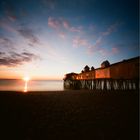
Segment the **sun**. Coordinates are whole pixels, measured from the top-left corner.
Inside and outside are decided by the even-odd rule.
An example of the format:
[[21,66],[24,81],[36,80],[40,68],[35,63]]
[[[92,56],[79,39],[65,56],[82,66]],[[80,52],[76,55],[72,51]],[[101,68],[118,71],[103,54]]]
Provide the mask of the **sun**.
[[25,76],[24,78],[23,76],[23,80],[27,82],[31,79],[30,78],[29,76]]

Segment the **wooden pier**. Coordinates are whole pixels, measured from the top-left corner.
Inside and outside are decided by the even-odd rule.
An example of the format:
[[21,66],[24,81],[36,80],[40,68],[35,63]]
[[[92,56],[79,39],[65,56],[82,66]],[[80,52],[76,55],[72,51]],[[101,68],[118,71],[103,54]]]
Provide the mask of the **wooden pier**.
[[139,80],[137,79],[124,79],[126,80],[122,79],[93,79],[95,80],[91,79],[93,80],[78,80],[64,81],[64,88],[67,89],[83,89],[98,90],[138,90],[139,88]]
[[66,74],[65,78],[64,79],[64,88],[67,89],[81,89],[100,90],[139,90],[139,57],[138,57],[127,60],[124,60],[122,61],[111,65],[107,64],[107,66],[102,63],[101,66],[101,68],[89,70],[86,65],[86,70],[85,70],[78,74],[74,73],[72,73]]

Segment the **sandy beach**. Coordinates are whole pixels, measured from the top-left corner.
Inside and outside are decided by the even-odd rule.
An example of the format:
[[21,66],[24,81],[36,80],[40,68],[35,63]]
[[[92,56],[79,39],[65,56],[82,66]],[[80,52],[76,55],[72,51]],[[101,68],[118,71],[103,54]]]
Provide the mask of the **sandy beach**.
[[74,90],[69,91],[39,92],[29,92],[25,93],[21,92],[0,92],[0,105],[1,117],[0,122],[1,132],[0,139],[5,140],[9,139],[28,140],[45,140],[52,139],[61,140],[74,139],[81,140],[79,139],[91,140],[89,139],[96,140],[138,140],[138,132],[139,122],[138,118],[139,98],[138,92],[130,91],[107,91],[109,92],[101,91],[94,91]]

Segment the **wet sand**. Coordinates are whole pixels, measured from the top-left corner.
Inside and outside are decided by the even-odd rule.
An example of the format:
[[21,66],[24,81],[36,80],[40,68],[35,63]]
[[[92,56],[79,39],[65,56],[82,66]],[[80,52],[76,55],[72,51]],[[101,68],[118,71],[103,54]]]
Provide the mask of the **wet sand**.
[[11,139],[26,140],[44,140],[53,139],[60,140],[65,139],[63,140],[71,139],[82,140],[80,139],[89,140],[138,140],[138,132],[139,122],[138,118],[139,110],[139,97],[138,92],[130,91],[93,91],[75,90],[71,90],[73,91],[35,92],[24,93],[20,92],[0,92],[0,122],[1,132],[0,139],[7,140]]

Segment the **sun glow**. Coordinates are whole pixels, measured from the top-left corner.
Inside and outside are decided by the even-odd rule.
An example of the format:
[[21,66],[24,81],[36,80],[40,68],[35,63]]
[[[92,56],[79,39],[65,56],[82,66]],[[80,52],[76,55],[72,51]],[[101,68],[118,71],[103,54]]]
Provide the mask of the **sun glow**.
[[30,78],[29,76],[25,76],[24,78],[23,76],[23,80],[27,82],[31,79]]

